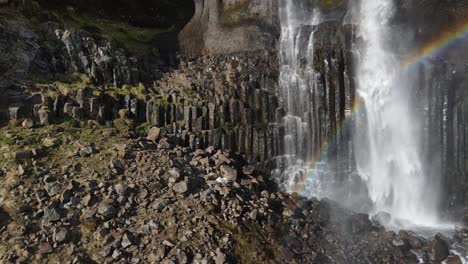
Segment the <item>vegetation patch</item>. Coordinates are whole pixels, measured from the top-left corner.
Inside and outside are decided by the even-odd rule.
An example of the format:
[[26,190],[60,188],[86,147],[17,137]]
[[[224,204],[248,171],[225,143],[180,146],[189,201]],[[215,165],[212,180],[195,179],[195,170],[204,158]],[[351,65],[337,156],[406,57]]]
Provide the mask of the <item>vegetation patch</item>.
[[341,0],[321,0],[319,4],[321,9],[332,9],[337,7],[341,5],[345,1]]
[[123,46],[135,55],[143,55],[154,51],[152,47],[153,42],[161,34],[167,32],[176,31],[175,27],[163,28],[138,27],[123,22],[100,18],[84,14],[78,14],[72,7],[63,12],[54,12],[55,17],[64,24],[70,25],[75,28],[83,30],[93,34],[107,37],[116,43]]

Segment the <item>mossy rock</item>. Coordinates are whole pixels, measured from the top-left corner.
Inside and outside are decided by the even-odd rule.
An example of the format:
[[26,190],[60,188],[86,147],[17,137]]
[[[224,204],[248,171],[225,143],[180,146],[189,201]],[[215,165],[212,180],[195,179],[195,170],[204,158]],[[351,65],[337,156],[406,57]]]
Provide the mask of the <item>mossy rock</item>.
[[328,10],[333,9],[339,7],[345,3],[345,0],[320,0],[319,5],[319,7],[323,10]]

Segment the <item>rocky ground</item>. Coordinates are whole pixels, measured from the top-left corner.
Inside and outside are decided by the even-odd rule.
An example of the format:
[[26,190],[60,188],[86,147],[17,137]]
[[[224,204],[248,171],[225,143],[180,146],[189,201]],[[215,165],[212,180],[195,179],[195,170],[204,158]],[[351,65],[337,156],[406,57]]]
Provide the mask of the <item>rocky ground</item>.
[[38,127],[29,122],[8,125],[0,130],[0,189],[0,258],[2,263],[320,263],[418,263],[418,257],[426,263],[438,263],[445,259],[449,263],[461,263],[459,257],[449,253],[450,244],[467,240],[468,232],[460,231],[458,237],[448,238],[440,234],[433,238],[425,239],[409,231],[387,232],[367,215],[353,213],[328,200],[305,199],[295,194],[288,195],[278,191],[266,174],[245,163],[241,156],[213,148],[192,150],[177,143],[155,127],[145,135],[124,126],[102,126],[94,122],[66,120],[60,124]]

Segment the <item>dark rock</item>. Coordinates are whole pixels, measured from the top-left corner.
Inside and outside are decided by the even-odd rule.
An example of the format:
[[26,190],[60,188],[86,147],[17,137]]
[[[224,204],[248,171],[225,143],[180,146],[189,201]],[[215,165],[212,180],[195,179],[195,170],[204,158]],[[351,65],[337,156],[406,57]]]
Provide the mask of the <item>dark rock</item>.
[[381,224],[379,225],[385,226],[390,223],[391,219],[392,221],[392,216],[388,213],[384,212],[380,212],[375,215],[371,217],[372,222],[376,224]]
[[152,209],[153,208],[159,212],[163,210],[167,206],[170,204],[170,201],[166,199],[162,199],[164,200],[159,200],[155,201],[152,205]]
[[110,162],[110,167],[113,171],[115,173],[120,175],[121,174],[125,171],[123,162],[119,159],[112,159]]
[[437,262],[441,262],[446,259],[449,255],[449,245],[448,241],[445,240],[441,234],[437,234],[434,238],[431,243],[432,254],[435,261]]
[[44,209],[44,217],[43,217],[45,221],[50,222],[56,222],[60,220],[61,218],[61,216],[59,212],[56,208],[52,207],[48,207]]
[[421,249],[424,245],[427,242],[423,239],[425,238],[420,237],[417,235],[415,233],[403,230],[400,230],[398,234],[402,240],[409,244],[412,249]]
[[350,216],[346,221],[348,233],[349,232],[352,234],[358,234],[363,232],[370,231],[372,228],[372,223],[369,219],[369,215],[365,214],[357,214]]
[[107,219],[111,219],[117,216],[118,211],[114,205],[113,206],[113,201],[106,200],[108,201],[106,201],[101,202],[98,206],[98,213],[103,216],[107,218]]

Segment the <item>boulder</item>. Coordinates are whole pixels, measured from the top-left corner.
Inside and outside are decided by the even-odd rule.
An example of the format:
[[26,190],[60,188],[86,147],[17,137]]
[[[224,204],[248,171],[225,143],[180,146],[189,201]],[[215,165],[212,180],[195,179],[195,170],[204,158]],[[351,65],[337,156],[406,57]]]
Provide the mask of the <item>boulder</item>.
[[385,212],[380,212],[375,215],[371,217],[372,222],[375,224],[379,224],[383,226],[384,226],[388,225],[391,221],[392,220],[392,216],[389,213]]
[[175,184],[174,185],[172,189],[176,192],[180,194],[184,194],[188,192],[188,183],[187,181],[183,181]]
[[34,125],[34,123],[32,119],[28,118],[26,119],[22,122],[22,127],[26,129],[29,129],[33,127]]
[[237,174],[238,176],[237,170],[231,167],[226,165],[222,165],[221,167],[220,165],[220,170],[223,177],[230,181],[231,181],[235,182],[237,179]]
[[117,216],[118,211],[115,206],[114,206],[112,201],[102,201],[98,206],[98,213],[108,219],[111,219]]
[[461,264],[463,263],[460,257],[461,256],[455,255],[451,255],[447,257],[445,261],[446,264]]
[[157,127],[153,126],[154,127],[151,127],[149,131],[147,136],[147,140],[151,141],[156,144],[158,139],[159,139],[161,133],[161,129]]
[[369,219],[369,215],[365,214],[356,214],[349,217],[346,222],[347,226],[347,231],[352,234],[357,234],[362,233],[368,231],[372,229],[372,223]]
[[60,220],[61,218],[59,211],[55,208],[51,207],[49,207],[44,210],[44,217],[43,217],[45,221],[50,222],[56,222]]
[[431,244],[431,248],[433,257],[436,262],[439,263],[446,259],[449,255],[450,254],[449,249],[449,243],[441,234],[437,234],[434,238]]

